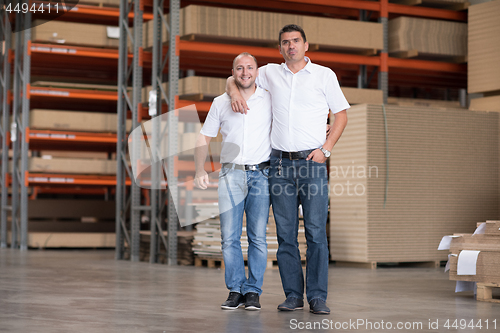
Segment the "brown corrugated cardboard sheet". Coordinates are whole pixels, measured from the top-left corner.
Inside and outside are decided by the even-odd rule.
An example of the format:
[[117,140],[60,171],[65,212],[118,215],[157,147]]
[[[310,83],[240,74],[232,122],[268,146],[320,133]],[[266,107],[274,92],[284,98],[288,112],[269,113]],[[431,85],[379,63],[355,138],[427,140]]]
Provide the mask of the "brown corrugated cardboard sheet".
[[[116,114],[92,112],[61,111],[56,110],[34,109],[30,111],[30,127],[36,129],[49,129],[75,131],[102,132],[116,132],[118,122]],[[127,120],[127,128],[130,128],[131,124],[131,120]]]
[[57,158],[47,159],[36,157],[31,157],[28,161],[28,170],[31,172],[56,173],[87,174],[116,174],[116,160],[85,159],[69,158]]
[[499,18],[500,8],[500,1],[493,1],[475,5],[469,7],[468,12],[468,93],[480,93],[500,90],[500,63],[499,59],[500,51],[500,22]]
[[467,24],[440,20],[406,17],[402,16],[389,21],[389,52],[393,53],[417,50],[419,55],[449,56],[460,57],[465,57],[467,54]]
[[445,260],[448,254],[437,250],[437,245],[444,235],[456,233],[470,233],[475,229],[472,221],[492,219],[498,217],[499,187],[499,113],[474,112],[464,109],[450,109],[410,106],[404,107],[388,105],[363,105],[353,106],[348,112],[349,121],[344,133],[334,148],[330,160],[330,194],[331,220],[330,250],[332,260],[363,262],[400,262]]
[[[212,39],[212,41],[235,41],[243,43],[277,44],[279,30],[286,24],[298,24],[305,30],[307,39],[310,44],[316,44],[327,48],[331,47],[340,49],[355,50],[379,50],[383,48],[383,39],[382,24],[370,22],[350,21],[338,19],[314,17],[308,16],[244,10],[191,5],[181,9],[180,18],[180,36],[194,36],[203,40]],[[153,36],[152,35],[153,23],[150,21],[145,23],[144,29],[145,33],[145,48],[152,47]],[[163,42],[166,42],[167,38],[164,31],[163,36]]]

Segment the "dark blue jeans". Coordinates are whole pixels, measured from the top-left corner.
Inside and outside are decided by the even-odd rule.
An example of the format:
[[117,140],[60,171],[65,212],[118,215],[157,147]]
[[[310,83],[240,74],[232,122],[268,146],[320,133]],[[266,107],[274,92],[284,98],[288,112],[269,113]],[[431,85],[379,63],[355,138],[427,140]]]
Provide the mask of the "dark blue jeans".
[[327,297],[329,255],[326,231],[326,226],[328,210],[328,183],[326,163],[319,163],[303,159],[297,160],[282,159],[281,175],[278,174],[279,157],[271,156],[270,187],[271,201],[276,222],[277,233],[279,246],[277,257],[279,269],[283,287],[286,297],[295,297],[303,300],[304,288],[304,279],[297,239],[299,222],[298,213],[299,201],[303,206],[305,233],[307,243],[306,264],[306,293],[308,303],[314,298],[319,298],[326,301]]

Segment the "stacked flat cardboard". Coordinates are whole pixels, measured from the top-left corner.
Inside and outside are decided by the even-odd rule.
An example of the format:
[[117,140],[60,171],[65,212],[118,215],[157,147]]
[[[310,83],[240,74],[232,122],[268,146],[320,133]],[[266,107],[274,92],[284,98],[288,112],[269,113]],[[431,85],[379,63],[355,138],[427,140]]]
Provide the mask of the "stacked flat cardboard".
[[408,17],[399,17],[389,21],[389,53],[397,53],[413,51],[417,51],[419,55],[443,56],[464,57],[467,55],[467,24],[463,23]]
[[[485,283],[500,283],[500,221],[488,221],[484,223],[486,227],[483,234],[461,234],[452,239],[450,247],[451,256],[449,260],[450,268],[449,279],[457,281],[471,281]],[[462,251],[480,251],[477,258],[475,275],[458,275],[457,270],[457,265],[459,260],[459,256]]]
[[[194,237],[193,244],[193,250],[196,255],[202,257],[209,257],[222,258],[221,241],[220,221],[217,217],[197,224],[197,231]],[[268,254],[268,261],[272,261],[276,260],[276,255],[278,248],[278,241],[276,233],[276,227],[274,217],[271,210],[268,222],[266,235]],[[305,231],[303,221],[300,221],[298,233],[298,238],[299,248],[302,260],[305,260],[306,252],[306,244]],[[246,224],[246,217],[244,216],[241,239],[240,239],[243,256],[246,260],[248,253],[248,242]]]
[[499,164],[498,123],[498,113],[473,112],[465,109],[444,109],[420,107],[408,107],[372,105],[356,105],[349,110],[349,122],[330,159],[330,251],[332,260],[367,263],[378,262],[412,262],[445,260],[447,255],[435,249],[443,235],[455,232],[471,232],[470,220],[497,219],[499,195]]
[[[92,112],[82,112],[68,111],[50,110],[34,109],[30,111],[30,127],[36,129],[48,129],[74,131],[103,132],[116,132],[118,120],[116,114]],[[127,128],[130,128],[131,124],[131,120],[127,120]]]
[[[500,1],[492,1],[469,7],[468,16],[468,47],[469,51],[468,56],[468,93],[479,93],[492,92],[497,95],[500,94],[500,64],[498,60],[500,52],[500,21],[497,14],[500,13]],[[482,107],[488,108],[492,111],[498,111],[498,99],[493,99],[489,97],[484,99],[472,100],[471,107],[475,109]]]
[[[224,93],[227,79],[225,78],[218,78],[193,76],[180,79],[179,82],[179,96],[184,99],[187,99],[195,97],[206,100],[210,100]],[[363,103],[378,104],[383,104],[383,95],[382,90],[372,89],[361,89],[346,87],[341,87],[343,92],[350,104],[359,104]],[[149,93],[152,89],[151,85],[146,87],[142,88],[142,101],[147,102],[149,98]],[[163,83],[164,89],[168,89],[168,83]]]
[[[30,248],[114,248],[116,245],[116,237],[115,233],[109,232],[50,232],[28,232],[27,246]],[[12,239],[12,235],[10,231],[8,233],[8,239]]]
[[[177,263],[180,265],[193,265],[194,261],[194,257],[192,247],[193,238],[195,231],[182,231],[177,231]],[[140,244],[140,261],[149,261],[150,257],[150,251],[151,231],[141,231]],[[158,255],[158,263],[167,263],[168,259],[167,259],[166,255]],[[164,230],[164,237],[167,238],[168,236],[168,232]],[[163,250],[163,243],[161,247]]]
[[102,6],[119,7],[120,5],[120,0],[80,0],[78,3],[78,4],[83,5],[95,5]]
[[[418,106],[438,108],[461,108],[459,101],[446,101],[442,100],[422,99],[401,98],[393,97],[388,97],[387,104],[402,106],[407,106],[411,107]],[[367,103],[370,104],[372,103]]]
[[[195,36],[204,40],[212,40],[243,43],[256,42],[262,44],[277,43],[279,30],[286,24],[298,24],[305,30],[308,43],[329,47],[352,50],[383,49],[383,38],[382,25],[378,23],[345,20],[275,13],[191,5],[181,9],[180,17],[180,36]],[[153,22],[145,22],[145,39],[147,48],[153,46]],[[163,42],[166,42],[166,37],[164,32]]]
[[479,111],[491,111],[500,112],[500,95],[496,95],[498,96],[491,96],[479,98],[475,98],[470,100],[470,104],[469,108],[470,110]]
[[[187,99],[192,98],[210,100],[224,93],[225,91],[226,79],[218,78],[204,77],[192,76],[183,78],[178,81],[178,94],[180,98]],[[152,86],[147,86],[142,88],[142,101],[146,103],[149,99],[149,94],[152,89]],[[168,83],[166,82],[162,84],[164,91],[168,93]]]
[[56,158],[48,159],[36,157],[31,157],[28,161],[28,171],[32,172],[53,173],[89,174],[116,174],[116,160],[107,160],[75,158]]
[[119,47],[119,36],[116,35],[117,27],[107,27],[102,25],[67,22],[63,22],[56,20],[35,20],[31,30],[33,42],[42,42],[55,44],[74,45],[105,47]]

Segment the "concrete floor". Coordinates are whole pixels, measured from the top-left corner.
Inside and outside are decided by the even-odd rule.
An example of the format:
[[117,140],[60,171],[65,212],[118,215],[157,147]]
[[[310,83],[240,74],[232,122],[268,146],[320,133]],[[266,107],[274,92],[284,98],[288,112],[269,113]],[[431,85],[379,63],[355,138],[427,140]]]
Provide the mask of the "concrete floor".
[[[408,327],[402,332],[449,332],[457,329],[446,329],[444,325],[447,319],[465,319],[468,323],[482,321],[483,328],[458,330],[462,332],[494,332],[493,320],[497,319],[497,330],[500,330],[500,304],[476,302],[472,292],[454,294],[455,284],[441,268],[380,268],[376,270],[330,267],[329,304],[333,313],[328,316],[313,315],[307,309],[288,313],[278,312],[276,306],[284,300],[278,269],[267,269],[261,299],[262,311],[254,312],[244,310],[224,311],[219,308],[227,296],[223,278],[223,270],[182,266],[176,267],[119,261],[114,261],[114,251],[22,251],[0,248],[0,333],[44,332],[93,332],[268,332],[307,331],[300,328],[317,327],[319,331],[370,331],[385,332],[390,324],[394,331],[399,323]],[[429,329],[429,321],[435,323],[438,319],[438,330]],[[409,328],[414,322],[423,325]],[[489,319],[489,330],[484,326]]]

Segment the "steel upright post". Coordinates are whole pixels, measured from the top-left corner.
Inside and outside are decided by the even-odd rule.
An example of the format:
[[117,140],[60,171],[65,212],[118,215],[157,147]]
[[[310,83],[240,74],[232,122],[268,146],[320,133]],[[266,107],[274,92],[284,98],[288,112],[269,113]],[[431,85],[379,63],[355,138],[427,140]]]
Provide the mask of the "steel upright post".
[[[179,57],[177,51],[177,39],[179,35],[180,5],[180,0],[170,0],[170,21],[169,56],[169,69],[168,73],[169,77],[169,111],[175,110],[176,105],[175,101],[178,94],[179,66]],[[176,177],[169,177],[167,181],[170,194],[167,211],[168,211],[168,265],[177,265],[177,239],[178,217],[175,208],[175,203],[178,199],[178,189],[177,187],[178,181]],[[178,142],[176,134],[178,130],[178,116],[173,112],[169,112],[168,123],[168,128],[169,140],[168,145],[169,157],[168,161],[169,175],[175,175],[175,168],[177,168],[175,155],[177,152],[177,146]]]
[[[22,185],[22,177],[20,169],[21,142],[22,138],[22,122],[20,117],[22,116],[22,92],[24,84],[23,66],[24,48],[22,27],[24,26],[24,17],[22,13],[16,14],[15,29],[15,37],[16,41],[15,46],[14,74],[13,83],[13,119],[10,131],[13,154],[12,160],[11,181],[12,194],[11,199],[11,248],[19,248],[20,219],[20,200],[19,189]],[[23,4],[22,0],[15,3]]]
[[[133,48],[133,74],[132,81],[133,85],[132,114],[132,128],[134,129],[140,126],[139,121],[139,107],[141,103],[141,92],[143,80],[142,60],[143,56],[142,40],[143,38],[143,1],[139,0],[134,0],[134,27],[133,31],[134,35]],[[131,236],[131,261],[139,261],[140,235],[141,210],[145,210],[141,205],[141,189],[134,180],[131,185]],[[133,149],[133,152],[129,152],[131,157],[131,162],[134,163],[139,160],[138,149]],[[137,135],[132,138],[137,142],[140,140]],[[133,146],[137,148],[138,144]]]
[[[23,79],[22,90],[23,88],[22,99],[22,125],[21,158],[21,177],[20,210],[20,250],[28,250],[28,179],[26,179],[28,172],[29,131],[30,93],[31,59],[31,12],[27,11],[24,15],[24,22],[23,58],[23,70],[22,75]],[[24,1],[29,5],[30,1],[26,0]]]
[[383,49],[380,55],[381,60],[381,64],[379,69],[378,82],[378,88],[383,91],[383,103],[386,105],[388,97],[388,0],[380,0],[380,4],[381,8],[379,22],[381,22],[383,27]]
[[[138,124],[138,103],[137,92],[141,87],[142,71],[137,69],[139,65],[139,53],[142,49],[142,10],[140,6],[141,0],[121,0],[120,7],[120,20],[119,24],[120,30],[118,76],[118,97],[117,108],[118,118],[117,141],[117,173],[116,198],[116,249],[115,256],[116,260],[124,259],[126,250],[125,241],[132,261],[139,261],[139,240],[140,216],[133,210],[140,198],[140,189],[132,181],[132,191],[127,195],[126,178],[134,179],[127,160],[127,130],[131,132]],[[128,42],[129,38],[134,50],[134,61],[130,67],[128,61]],[[129,29],[129,18],[132,6],[134,7],[134,36]],[[131,129],[126,128],[127,110],[132,110],[133,124]],[[131,101],[128,94],[128,85],[133,74],[133,93]],[[129,213],[132,218],[127,218]]]
[[0,99],[2,110],[2,123],[0,129],[0,133],[2,144],[1,171],[1,209],[0,232],[0,248],[7,248],[7,223],[9,206],[8,205],[8,189],[9,147],[8,138],[10,115],[10,88],[11,58],[10,54],[11,40],[11,27],[8,14],[3,7],[7,4],[7,0],[0,0],[0,36],[4,43],[3,51],[0,55],[0,69],[1,73],[0,82]]

